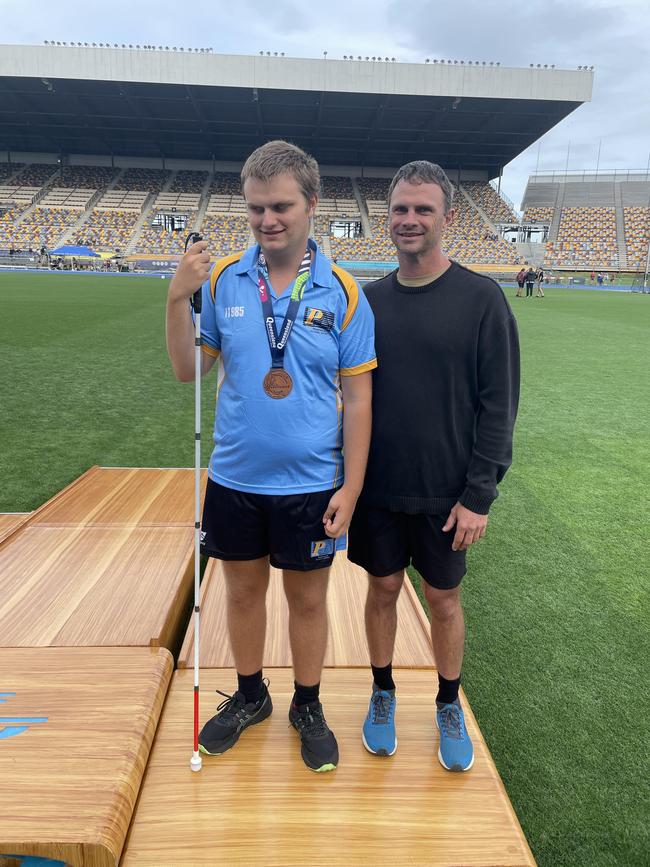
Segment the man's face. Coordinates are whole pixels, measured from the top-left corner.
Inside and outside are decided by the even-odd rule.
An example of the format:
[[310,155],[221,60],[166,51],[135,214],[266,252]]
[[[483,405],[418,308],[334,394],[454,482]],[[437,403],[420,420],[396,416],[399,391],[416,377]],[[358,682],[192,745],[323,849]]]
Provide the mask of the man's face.
[[315,208],[317,199],[308,203],[296,179],[290,173],[283,173],[272,177],[268,182],[249,177],[245,182],[243,191],[246,202],[249,222],[255,238],[266,254],[293,252],[299,246],[303,246],[309,233],[311,217]]
[[454,213],[452,208],[446,215],[444,211],[444,195],[440,185],[433,183],[411,183],[401,179],[394,188],[389,205],[389,231],[393,242],[399,252],[415,255],[428,253],[440,246],[445,227],[451,223]]

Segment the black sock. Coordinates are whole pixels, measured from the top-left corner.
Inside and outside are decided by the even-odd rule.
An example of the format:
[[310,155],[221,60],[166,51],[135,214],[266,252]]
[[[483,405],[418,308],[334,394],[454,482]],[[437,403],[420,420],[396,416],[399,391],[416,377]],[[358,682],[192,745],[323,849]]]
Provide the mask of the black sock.
[[238,682],[238,691],[243,694],[247,703],[255,702],[259,701],[263,694],[262,669],[251,675],[245,675],[237,674]]
[[439,690],[435,701],[445,704],[453,703],[458,697],[460,682],[460,676],[456,679],[452,680],[448,680],[438,673]]
[[395,689],[395,684],[392,675],[392,662],[383,667],[378,667],[371,665],[374,681],[380,690],[390,691]]
[[309,704],[316,704],[319,700],[319,696],[320,682],[319,682],[312,686],[304,686],[295,681],[294,682],[295,691],[293,699],[293,703],[298,707]]

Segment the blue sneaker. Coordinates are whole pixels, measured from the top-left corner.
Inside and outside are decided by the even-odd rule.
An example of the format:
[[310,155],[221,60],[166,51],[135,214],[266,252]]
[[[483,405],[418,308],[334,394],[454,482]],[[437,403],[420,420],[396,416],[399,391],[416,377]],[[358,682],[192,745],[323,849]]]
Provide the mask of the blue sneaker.
[[465,726],[464,715],[458,698],[453,703],[447,704],[436,702],[437,708],[436,721],[440,734],[440,745],[438,753],[438,758],[443,767],[451,771],[467,771],[472,767],[474,759],[474,752],[472,743]]
[[397,748],[397,740],[394,721],[396,702],[395,690],[381,690],[373,683],[373,691],[367,716],[364,722],[362,734],[363,744],[369,752],[379,756],[392,756]]

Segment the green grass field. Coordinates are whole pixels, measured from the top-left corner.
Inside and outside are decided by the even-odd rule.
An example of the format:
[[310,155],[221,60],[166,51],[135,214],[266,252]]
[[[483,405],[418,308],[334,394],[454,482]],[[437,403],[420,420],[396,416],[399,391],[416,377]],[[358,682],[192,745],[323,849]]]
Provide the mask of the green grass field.
[[[650,850],[648,789],[649,647],[648,553],[650,392],[649,377],[650,298],[646,296],[549,288],[545,299],[510,299],[520,324],[523,361],[522,397],[515,444],[515,461],[491,514],[488,537],[471,553],[464,593],[467,622],[467,654],[463,677],[464,687],[539,865],[647,865]],[[193,387],[174,381],[164,347],[164,307],[167,282],[160,279],[0,273],[0,427],[0,511],[32,510],[93,464],[108,466],[191,466],[193,462]],[[203,426],[212,430],[215,372],[204,381]],[[206,435],[204,463],[210,454]]]

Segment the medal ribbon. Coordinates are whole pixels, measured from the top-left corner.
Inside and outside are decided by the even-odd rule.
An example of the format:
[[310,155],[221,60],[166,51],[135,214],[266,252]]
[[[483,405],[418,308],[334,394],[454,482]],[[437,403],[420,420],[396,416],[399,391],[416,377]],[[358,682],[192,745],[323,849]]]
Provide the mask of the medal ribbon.
[[273,369],[284,369],[284,352],[297,315],[299,306],[309,279],[311,264],[311,253],[308,245],[305,254],[299,267],[297,276],[294,282],[286,315],[278,337],[269,288],[269,273],[264,254],[260,251],[258,262],[258,284],[266,333],[270,349]]

